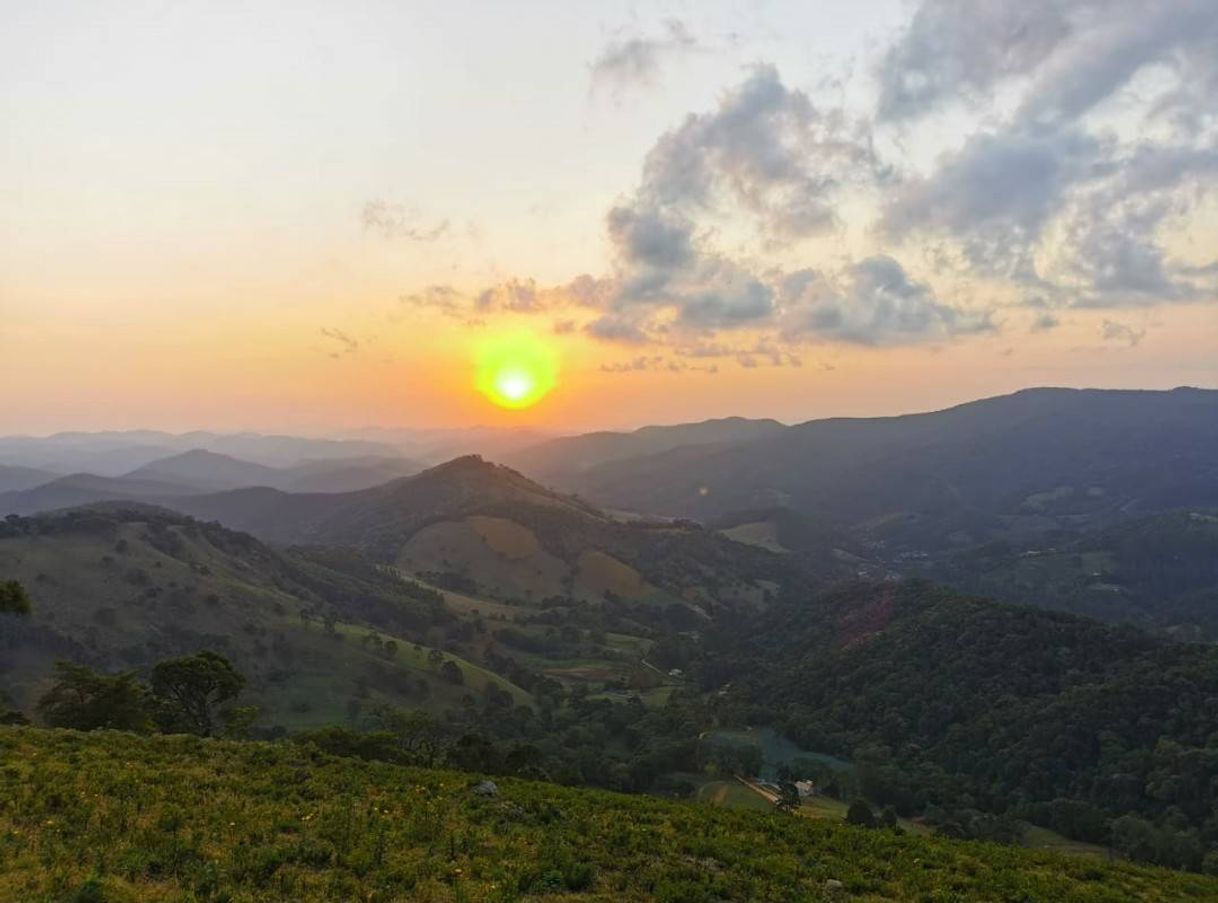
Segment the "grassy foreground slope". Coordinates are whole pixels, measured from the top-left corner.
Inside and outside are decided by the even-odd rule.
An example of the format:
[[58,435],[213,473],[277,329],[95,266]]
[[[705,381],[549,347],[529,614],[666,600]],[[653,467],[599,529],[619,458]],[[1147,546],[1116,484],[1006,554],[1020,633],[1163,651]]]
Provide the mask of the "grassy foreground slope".
[[0,900],[229,900],[502,901],[517,900],[805,901],[810,900],[1164,901],[1218,899],[1218,879],[1123,864],[1105,864],[1018,849],[861,829],[772,813],[742,812],[514,780],[501,780],[499,796],[484,799],[471,792],[474,775],[410,769],[332,758],[290,745],[242,744],[192,738],[0,728]]

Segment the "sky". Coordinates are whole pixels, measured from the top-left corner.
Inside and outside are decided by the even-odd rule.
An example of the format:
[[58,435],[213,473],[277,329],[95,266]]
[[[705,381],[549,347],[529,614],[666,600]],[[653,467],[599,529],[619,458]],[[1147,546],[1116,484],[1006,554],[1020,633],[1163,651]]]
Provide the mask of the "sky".
[[[0,434],[124,428],[336,431],[362,427],[516,425],[568,431],[739,415],[794,420],[925,410],[1036,385],[1159,388],[1218,385],[1218,20],[1212,0],[839,0],[731,3],[497,2],[20,2],[0,1]],[[533,406],[504,410],[476,391],[479,349],[514,336],[544,346],[555,367],[554,388]]]

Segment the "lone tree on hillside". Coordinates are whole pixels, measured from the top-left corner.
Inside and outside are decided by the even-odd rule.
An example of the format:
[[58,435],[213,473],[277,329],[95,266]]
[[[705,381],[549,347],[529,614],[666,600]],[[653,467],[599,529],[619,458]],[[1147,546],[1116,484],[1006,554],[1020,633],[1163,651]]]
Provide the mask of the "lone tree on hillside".
[[131,672],[110,675],[99,673],[84,665],[62,661],[55,664],[55,682],[36,706],[49,726],[80,730],[112,729],[142,732],[150,729],[147,693]]
[[849,807],[844,821],[848,824],[865,827],[875,827],[877,823],[875,814],[864,800],[856,798]]
[[245,686],[245,678],[223,657],[211,651],[203,651],[194,655],[163,661],[155,666],[151,675],[151,689],[161,707],[165,730],[178,729],[204,736],[211,736],[215,731],[215,717],[218,706],[237,696]]
[[797,787],[794,783],[787,779],[779,783],[779,792],[774,804],[778,811],[790,813],[796,812],[800,807],[801,803]]
[[24,586],[16,580],[0,581],[0,614],[7,614],[28,615],[31,610],[30,598]]
[[454,662],[450,660],[446,660],[440,667],[439,672],[444,679],[453,684],[461,686],[464,682],[464,675],[461,668]]

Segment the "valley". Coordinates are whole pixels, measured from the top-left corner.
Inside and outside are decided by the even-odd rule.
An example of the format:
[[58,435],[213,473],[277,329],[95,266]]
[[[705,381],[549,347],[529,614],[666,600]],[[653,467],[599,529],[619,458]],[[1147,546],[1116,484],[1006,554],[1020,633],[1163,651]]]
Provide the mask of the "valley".
[[[1206,471],[1182,475],[1191,486],[1133,501],[1047,488],[1064,479],[1093,486],[1114,472],[1108,448],[1095,446],[1068,477],[1050,473],[1018,489],[1016,509],[1036,510],[1037,525],[966,501],[983,532],[942,534],[964,511],[903,489],[883,504],[910,507],[918,514],[880,514],[881,486],[854,522],[782,504],[722,511],[703,523],[674,508],[637,515],[548,488],[513,469],[472,455],[351,492],[295,492],[267,485],[215,489],[217,474],[268,474],[207,455],[182,454],[118,482],[153,487],[154,495],[116,501],[106,480],[76,482],[101,496],[63,510],[8,518],[0,526],[0,573],[27,588],[32,611],[0,622],[4,703],[34,719],[65,658],[106,674],[146,674],[160,662],[210,649],[228,659],[246,681],[240,699],[258,713],[246,731],[254,739],[311,743],[330,754],[406,765],[433,764],[756,809],[770,807],[784,781],[800,778],[819,788],[796,809],[812,819],[842,820],[857,800],[901,831],[1124,857],[1200,871],[1218,862],[1206,788],[1217,775],[1207,739],[1218,732],[1218,654],[1207,644],[1216,537],[1207,509],[1174,510],[1171,492],[1204,493]],[[793,427],[730,421],[644,434],[639,466],[654,467],[653,454],[712,458],[777,440]],[[633,439],[591,437],[536,456],[539,463],[575,454],[570,475],[629,466]],[[1047,608],[1141,626],[1113,629]],[[1026,608],[960,595],[939,586],[954,586]],[[901,424],[876,427],[897,432],[886,447],[905,449]],[[962,504],[969,498],[963,482],[951,491]]]

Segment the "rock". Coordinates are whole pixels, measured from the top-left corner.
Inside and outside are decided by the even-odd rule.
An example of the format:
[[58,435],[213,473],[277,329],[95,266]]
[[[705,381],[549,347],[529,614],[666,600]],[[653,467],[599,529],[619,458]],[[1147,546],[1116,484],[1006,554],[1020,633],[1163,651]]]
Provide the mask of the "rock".
[[473,793],[481,796],[490,798],[497,797],[499,793],[497,785],[492,781],[487,780],[481,782],[474,786]]
[[845,886],[843,882],[837,879],[827,879],[824,884],[824,888],[827,893],[833,895],[838,895],[843,894],[845,890]]

